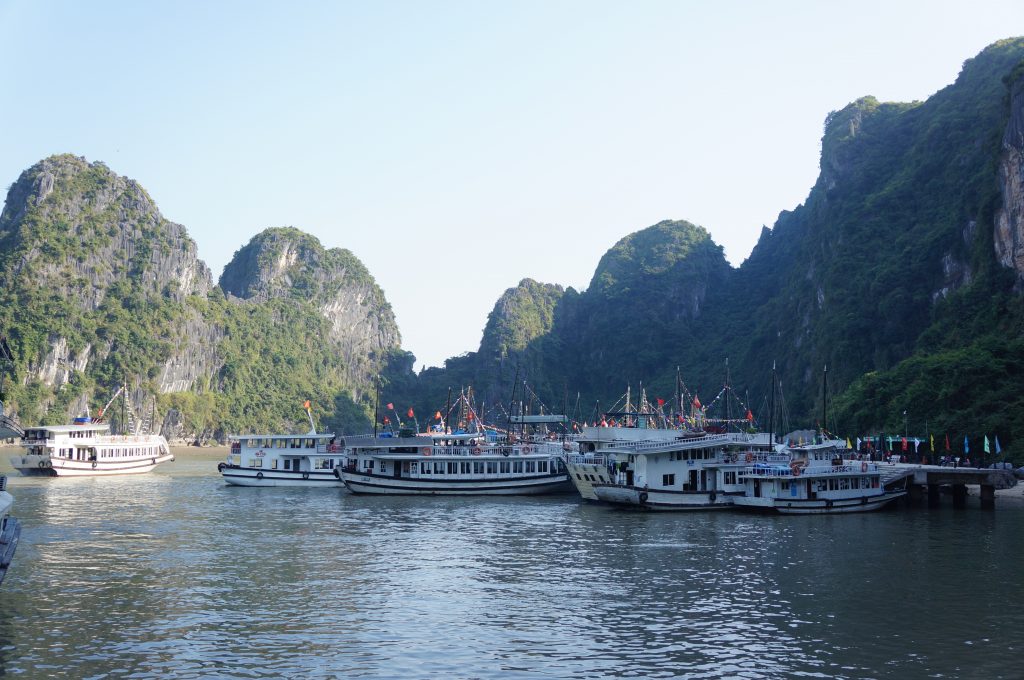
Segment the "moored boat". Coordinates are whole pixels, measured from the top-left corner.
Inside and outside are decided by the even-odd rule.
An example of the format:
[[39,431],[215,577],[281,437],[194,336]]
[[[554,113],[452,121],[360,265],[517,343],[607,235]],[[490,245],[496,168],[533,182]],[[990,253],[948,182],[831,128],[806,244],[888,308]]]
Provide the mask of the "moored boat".
[[882,480],[882,473],[877,464],[866,461],[845,461],[835,441],[786,448],[777,459],[748,465],[739,471],[739,478],[743,486],[744,494],[734,497],[736,507],[789,514],[826,514],[864,512],[879,509],[907,493],[906,487],[887,488]]
[[110,424],[93,421],[87,417],[75,419],[74,424],[31,427],[25,429],[20,443],[24,450],[24,454],[10,458],[11,465],[24,475],[65,477],[76,476],[98,476],[147,473],[161,463],[175,460],[164,436],[151,434],[121,435],[110,434]]
[[17,547],[21,530],[20,522],[15,518],[10,516],[10,511],[13,505],[14,500],[11,494],[6,490],[7,480],[6,476],[0,476],[0,582],[1,584],[10,565]]
[[227,460],[217,466],[226,483],[238,486],[262,486],[344,487],[340,474],[344,459],[344,444],[333,433],[311,433],[304,434],[272,434],[230,435],[231,447]]
[[389,433],[346,438],[347,463],[340,473],[350,491],[361,494],[462,495],[530,495],[570,491],[571,487],[562,457],[563,449],[560,442],[500,442],[483,432],[448,434],[440,432],[418,435],[403,431],[398,437]]

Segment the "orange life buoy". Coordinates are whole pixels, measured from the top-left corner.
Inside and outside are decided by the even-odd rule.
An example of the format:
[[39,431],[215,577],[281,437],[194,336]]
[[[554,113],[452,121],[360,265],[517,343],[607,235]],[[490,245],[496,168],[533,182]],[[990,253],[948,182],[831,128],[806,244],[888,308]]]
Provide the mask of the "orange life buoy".
[[748,452],[745,457],[746,462],[749,463],[753,462],[753,454]]
[[430,456],[432,452],[430,447],[422,447],[421,450],[421,454],[424,456]]
[[791,472],[794,477],[799,476],[800,476],[801,472],[801,467],[797,465],[793,465],[791,468]]

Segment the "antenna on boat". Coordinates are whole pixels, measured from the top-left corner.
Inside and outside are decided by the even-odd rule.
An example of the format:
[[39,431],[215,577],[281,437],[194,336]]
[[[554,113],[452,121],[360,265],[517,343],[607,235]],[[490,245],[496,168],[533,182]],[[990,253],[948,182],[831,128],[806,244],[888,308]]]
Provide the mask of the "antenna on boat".
[[827,364],[825,364],[823,371],[822,417],[821,426],[821,431],[822,443],[824,443],[827,430]]
[[375,381],[375,395],[374,418],[374,438],[376,439],[378,435],[379,408],[380,398],[380,376],[378,375]]
[[443,425],[445,435],[446,434],[450,434],[451,406],[451,399],[452,389],[449,385],[448,392],[446,410],[445,412],[446,416]]
[[518,383],[519,367],[517,364],[515,375],[513,382],[512,395],[511,393],[509,408],[507,414],[507,432],[506,437],[511,439],[512,433],[512,413],[514,408],[515,398],[515,394]]

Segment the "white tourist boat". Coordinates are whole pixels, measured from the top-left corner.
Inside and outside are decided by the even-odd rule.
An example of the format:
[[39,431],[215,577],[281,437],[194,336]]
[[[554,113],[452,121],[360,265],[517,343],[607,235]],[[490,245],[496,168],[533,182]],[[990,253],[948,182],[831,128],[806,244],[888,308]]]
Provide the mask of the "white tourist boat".
[[904,478],[902,487],[886,488],[879,466],[871,461],[844,461],[842,449],[835,440],[822,443],[786,448],[772,459],[745,466],[737,472],[743,487],[743,494],[734,497],[733,502],[737,507],[788,514],[823,514],[865,512],[879,509],[907,493]]
[[659,511],[714,510],[730,507],[734,498],[743,492],[734,466],[766,454],[770,448],[768,436],[740,433],[718,433],[698,431],[671,431],[675,436],[671,441],[642,441],[629,446],[619,445],[623,452],[617,454],[619,460],[607,481],[593,484],[593,492],[597,499],[613,505]]
[[439,432],[417,435],[404,431],[400,437],[387,433],[377,436],[346,437],[347,464],[340,473],[350,491],[361,494],[464,495],[529,495],[571,491],[563,459],[563,443],[556,441],[534,441],[498,442],[491,432],[447,434]]
[[74,424],[31,427],[26,428],[20,442],[24,450],[23,455],[11,457],[11,465],[24,475],[68,477],[73,476],[93,476],[146,473],[161,463],[175,460],[167,442],[162,435],[145,434],[111,435],[109,424],[93,421],[87,417],[75,419]]
[[344,487],[340,473],[344,460],[344,443],[331,433],[318,433],[312,431],[306,434],[272,434],[230,435],[231,447],[226,461],[219,464],[218,469],[226,483],[233,485],[269,487],[273,486]]
[[6,476],[0,476],[0,583],[2,583],[17,547],[21,529],[19,521],[15,518],[10,516],[10,511],[13,505],[14,500],[11,494],[6,490],[7,480]]

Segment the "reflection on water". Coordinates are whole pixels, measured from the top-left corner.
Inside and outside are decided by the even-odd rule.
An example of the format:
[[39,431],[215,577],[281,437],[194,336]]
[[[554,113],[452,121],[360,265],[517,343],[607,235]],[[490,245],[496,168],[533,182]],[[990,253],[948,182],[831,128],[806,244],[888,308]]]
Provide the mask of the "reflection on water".
[[178,451],[178,460],[149,475],[109,479],[11,480],[24,530],[18,556],[0,594],[0,669],[15,675],[62,677],[579,677],[1016,677],[1024,636],[1024,587],[1017,576],[1024,540],[1024,508],[1003,503],[996,512],[915,509],[856,516],[794,518],[729,514],[638,514],[579,504],[573,497],[477,499],[352,497],[337,489],[227,488],[214,471],[220,453]]

